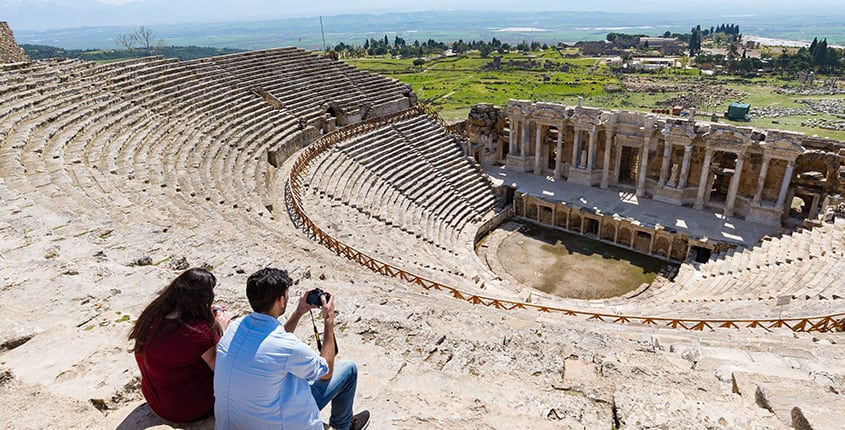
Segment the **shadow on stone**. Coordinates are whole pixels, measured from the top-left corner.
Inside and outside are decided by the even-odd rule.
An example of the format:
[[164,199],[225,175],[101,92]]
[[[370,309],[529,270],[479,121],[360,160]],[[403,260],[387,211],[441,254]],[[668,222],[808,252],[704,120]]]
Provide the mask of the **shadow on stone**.
[[153,428],[196,430],[212,430],[214,427],[214,418],[210,417],[196,422],[188,423],[176,423],[165,420],[155,414],[145,401],[133,410],[117,425],[116,430],[133,430]]

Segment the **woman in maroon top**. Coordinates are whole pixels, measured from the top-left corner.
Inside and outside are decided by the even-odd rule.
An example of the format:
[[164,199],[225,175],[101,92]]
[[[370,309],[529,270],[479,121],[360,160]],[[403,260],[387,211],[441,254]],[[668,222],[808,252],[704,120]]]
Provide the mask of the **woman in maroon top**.
[[154,412],[166,420],[177,422],[191,422],[211,416],[214,408],[213,377],[217,342],[230,319],[224,308],[212,306],[214,296],[213,289],[216,284],[216,277],[206,269],[192,268],[181,274],[154,299],[140,315],[129,335],[129,340],[135,340],[133,351],[141,373],[141,386],[143,395]]

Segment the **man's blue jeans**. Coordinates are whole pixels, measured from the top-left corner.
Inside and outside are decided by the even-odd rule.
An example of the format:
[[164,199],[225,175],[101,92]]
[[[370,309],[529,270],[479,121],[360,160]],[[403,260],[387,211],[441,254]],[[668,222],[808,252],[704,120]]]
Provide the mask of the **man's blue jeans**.
[[320,411],[330,402],[332,404],[329,424],[336,430],[348,430],[353,417],[353,403],[357,385],[357,367],[354,362],[343,360],[335,361],[332,377],[329,381],[318,380],[311,385],[311,391]]

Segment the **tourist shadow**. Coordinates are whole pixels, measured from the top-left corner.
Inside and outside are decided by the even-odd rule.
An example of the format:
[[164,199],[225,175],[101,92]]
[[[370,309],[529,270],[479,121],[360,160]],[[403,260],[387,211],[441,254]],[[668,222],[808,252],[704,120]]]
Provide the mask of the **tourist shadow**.
[[214,418],[210,417],[196,422],[188,423],[177,423],[165,420],[155,414],[145,401],[133,410],[117,425],[116,430],[133,430],[153,428],[166,428],[190,430],[213,430],[214,426]]

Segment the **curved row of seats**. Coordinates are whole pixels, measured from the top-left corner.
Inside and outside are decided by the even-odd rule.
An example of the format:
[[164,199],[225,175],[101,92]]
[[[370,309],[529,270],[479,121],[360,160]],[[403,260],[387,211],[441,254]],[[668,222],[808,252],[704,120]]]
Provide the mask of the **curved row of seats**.
[[[2,185],[11,191],[37,199],[45,209],[60,201],[58,210],[123,221],[148,221],[165,227],[176,224],[196,227],[222,222],[243,226],[259,235],[275,231],[269,210],[273,198],[267,188],[268,153],[302,130],[299,118],[326,115],[315,108],[341,99],[351,105],[410,101],[406,88],[394,80],[367,74],[368,79],[338,81],[336,71],[347,71],[350,67],[291,47],[183,62],[155,57],[102,65],[74,60],[57,60],[0,66],[0,162]],[[265,101],[253,91],[255,86],[269,86],[292,73],[315,89],[301,92],[309,104],[286,103],[281,109]],[[238,65],[255,63],[277,72],[264,78]],[[364,91],[374,81],[378,89],[371,94]],[[320,86],[333,91],[319,91]]]
[[411,270],[419,268],[425,276],[433,270],[450,274],[460,274],[477,269],[472,261],[473,239],[479,223],[489,216],[496,202],[494,192],[476,164],[463,156],[456,140],[433,119],[425,115],[389,124],[367,133],[346,140],[328,150],[315,161],[306,181],[308,188],[304,204],[319,226],[326,226],[333,236],[363,251],[393,264],[398,257],[404,263],[395,265]]
[[845,298],[845,284],[841,279],[845,263],[845,220],[840,219],[833,223],[779,237],[763,240],[759,245],[749,249],[737,249],[714,255],[708,262],[700,264],[683,264],[673,282],[652,291],[648,291],[635,300],[687,302],[753,300],[774,302],[787,296],[790,300],[835,300]]
[[319,160],[311,175],[311,190],[345,203],[385,223],[411,233],[446,251],[461,247],[460,237],[469,224],[477,224],[495,205],[495,196],[477,167],[463,156],[453,137],[448,135],[436,122],[425,116],[418,117],[387,126],[342,143]]
[[397,81],[360,71],[351,66],[323,57],[310,54],[306,51],[294,48],[279,48],[276,49],[214,57],[210,61],[224,69],[236,79],[253,88],[262,88],[279,100],[284,108],[298,112],[298,116],[309,120],[324,114],[323,105],[326,101],[332,101],[343,107],[356,111],[363,106],[373,107],[397,101],[397,94],[409,97],[410,90],[408,86]]

